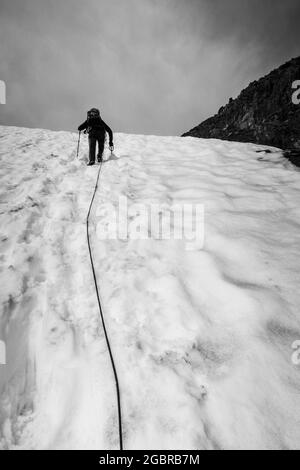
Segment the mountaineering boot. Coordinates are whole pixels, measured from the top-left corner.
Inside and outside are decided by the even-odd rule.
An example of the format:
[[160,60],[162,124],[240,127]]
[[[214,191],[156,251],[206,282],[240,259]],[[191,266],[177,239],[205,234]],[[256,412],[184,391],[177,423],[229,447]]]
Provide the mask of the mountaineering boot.
[[102,160],[102,156],[100,155],[98,155],[97,158],[98,163],[100,163],[104,160]]
[[87,163],[87,166],[92,166],[96,163],[92,161],[91,161]]

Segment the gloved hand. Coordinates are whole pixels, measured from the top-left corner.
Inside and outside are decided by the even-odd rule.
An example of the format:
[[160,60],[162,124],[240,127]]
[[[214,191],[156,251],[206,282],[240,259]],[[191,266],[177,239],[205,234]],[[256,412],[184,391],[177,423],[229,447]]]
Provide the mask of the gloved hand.
[[110,140],[109,145],[110,150],[113,150],[114,149],[114,145],[113,142],[112,143]]

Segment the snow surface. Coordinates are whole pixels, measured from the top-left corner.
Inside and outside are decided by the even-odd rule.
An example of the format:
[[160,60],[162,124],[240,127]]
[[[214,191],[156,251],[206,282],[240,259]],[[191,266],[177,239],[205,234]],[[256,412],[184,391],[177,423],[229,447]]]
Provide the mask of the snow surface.
[[[300,448],[300,368],[292,362],[292,343],[300,339],[299,294],[300,268],[300,173],[275,150],[269,154],[255,152],[261,148],[257,145],[188,138],[162,137],[115,134],[116,153],[104,163],[92,217],[92,245],[107,326],[120,379],[125,449],[279,449]],[[85,167],[87,141],[82,142],[80,159],[76,160],[77,134],[7,127],[0,127],[0,221],[1,290],[0,337],[7,345],[7,366],[0,365],[0,449],[118,449],[117,409],[114,380],[98,311],[87,248],[85,219],[96,179],[97,167]],[[203,248],[187,252],[183,241],[143,240],[98,240],[96,226],[108,221],[104,203],[111,202],[117,207],[119,195],[128,196],[130,203],[155,201],[163,204],[192,202],[205,204],[205,243]]]

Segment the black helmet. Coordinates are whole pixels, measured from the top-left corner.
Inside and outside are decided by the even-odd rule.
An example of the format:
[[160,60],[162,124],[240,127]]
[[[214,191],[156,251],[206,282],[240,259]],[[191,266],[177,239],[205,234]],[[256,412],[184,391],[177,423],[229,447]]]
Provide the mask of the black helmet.
[[87,118],[89,119],[94,118],[98,118],[100,117],[100,113],[99,109],[95,108],[90,109],[87,113]]

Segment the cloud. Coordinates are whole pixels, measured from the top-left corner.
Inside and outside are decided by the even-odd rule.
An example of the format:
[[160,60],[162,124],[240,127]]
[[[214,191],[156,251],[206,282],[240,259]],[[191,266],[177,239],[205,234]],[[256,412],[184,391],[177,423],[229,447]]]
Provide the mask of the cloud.
[[215,41],[232,40],[239,42],[241,46],[246,46],[250,43],[255,43],[264,55],[270,54],[274,57],[287,52],[292,51],[298,54],[299,34],[300,5],[298,0],[287,0],[283,1],[279,0],[227,0],[223,1],[219,0],[203,0],[200,5],[205,9],[205,13],[207,20],[206,36]]
[[238,93],[244,86],[297,53],[299,38],[298,26],[299,12],[298,0],[250,0],[125,0],[87,0],[83,3],[78,0],[46,0],[0,0],[0,78],[7,83],[7,105],[1,105],[0,123],[58,129],[75,129],[89,107],[100,106],[104,118],[117,130],[125,132],[168,134],[180,134],[215,112],[229,97]]

